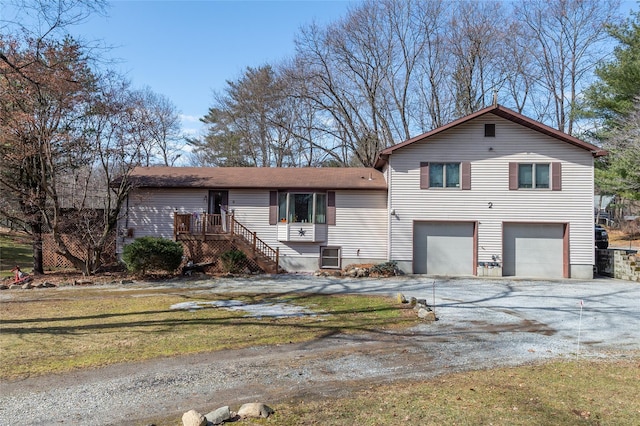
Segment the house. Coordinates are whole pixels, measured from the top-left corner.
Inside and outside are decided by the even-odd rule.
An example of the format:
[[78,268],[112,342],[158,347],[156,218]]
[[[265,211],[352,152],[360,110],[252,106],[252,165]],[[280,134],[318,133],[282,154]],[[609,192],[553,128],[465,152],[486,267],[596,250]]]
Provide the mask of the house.
[[591,278],[594,264],[593,229],[593,160],[606,152],[497,104],[379,152],[375,168],[176,168],[164,167],[136,168],[131,177],[135,189],[131,192],[122,221],[118,249],[136,237],[151,235],[185,241],[196,235],[200,243],[222,238],[240,238],[245,251],[266,253],[287,271],[310,271],[320,268],[337,268],[352,263],[377,263],[393,260],[407,273],[442,275],[478,275],[559,278]]
[[189,237],[195,236],[214,244],[232,234],[239,248],[257,248],[265,256],[277,257],[278,266],[289,271],[312,271],[322,267],[340,267],[350,263],[379,263],[387,260],[387,186],[381,171],[370,168],[244,168],[139,167],[132,172],[131,179],[135,188],[128,197],[124,215],[118,227],[122,230],[118,250],[135,238],[148,235],[180,240],[187,244],[194,244]]
[[388,187],[388,206],[390,213],[388,248],[389,258],[397,261],[402,269],[416,273],[444,275],[480,275],[561,278],[591,278],[594,264],[593,205],[594,181],[594,157],[607,154],[599,148],[537,122],[502,106],[495,105],[384,150],[379,154],[376,167],[384,172]]

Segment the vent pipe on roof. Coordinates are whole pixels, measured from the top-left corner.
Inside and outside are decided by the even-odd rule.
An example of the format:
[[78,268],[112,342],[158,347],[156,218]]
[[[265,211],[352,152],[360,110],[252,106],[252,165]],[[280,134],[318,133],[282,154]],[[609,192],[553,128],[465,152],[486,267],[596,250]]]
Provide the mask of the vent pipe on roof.
[[498,92],[499,91],[495,90],[493,92],[493,106],[496,107],[497,107],[498,103]]
[[370,181],[373,180],[372,175],[372,174],[370,171],[369,178],[368,180]]

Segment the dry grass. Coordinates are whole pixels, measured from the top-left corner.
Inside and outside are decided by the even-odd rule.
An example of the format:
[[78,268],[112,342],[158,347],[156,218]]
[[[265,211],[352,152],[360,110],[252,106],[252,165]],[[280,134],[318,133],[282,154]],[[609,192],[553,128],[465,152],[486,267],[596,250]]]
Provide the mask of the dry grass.
[[[351,332],[364,332],[376,329],[405,327],[417,324],[417,317],[390,298],[357,296],[295,295],[238,295],[193,294],[188,288],[179,289],[123,291],[116,289],[84,288],[34,290],[20,293],[17,300],[0,302],[2,362],[0,366],[0,379],[11,379],[118,363],[217,350],[307,341],[329,334]],[[279,301],[306,307],[323,315],[277,319],[248,317],[244,312],[213,308],[192,311],[172,310],[170,306],[179,302],[225,300],[231,298],[251,303]]]
[[[522,425],[526,426],[567,425],[601,425],[636,426],[640,417],[640,354],[632,353],[624,360],[572,361],[558,361],[545,364],[450,374],[428,381],[395,383],[386,385],[373,385],[344,397],[319,400],[300,398],[269,405],[277,411],[269,419],[244,419],[242,425],[321,425],[326,426],[377,425]],[[181,424],[179,416],[152,420],[158,426],[173,426]],[[234,411],[240,407],[229,407]]]
[[607,232],[609,236],[609,247],[624,248],[629,248],[633,249],[640,250],[640,232],[631,232],[627,230],[609,229],[608,228]]
[[[632,359],[621,361],[597,361],[557,362],[541,365],[454,374],[425,382],[372,386],[347,398],[316,401],[292,400],[274,406],[276,412],[273,418],[244,424],[310,425],[389,425],[393,424],[456,425],[637,425],[640,417],[640,359],[637,354]],[[179,424],[170,420],[166,424]]]

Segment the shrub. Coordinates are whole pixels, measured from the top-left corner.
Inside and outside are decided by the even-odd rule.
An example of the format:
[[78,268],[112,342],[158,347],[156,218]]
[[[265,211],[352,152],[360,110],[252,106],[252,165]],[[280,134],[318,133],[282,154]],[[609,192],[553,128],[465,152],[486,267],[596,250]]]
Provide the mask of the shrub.
[[220,257],[223,267],[224,271],[230,273],[239,273],[243,265],[247,258],[245,253],[241,251],[236,249],[232,249],[221,254]]
[[122,258],[128,270],[132,272],[145,274],[150,270],[161,270],[169,272],[175,271],[182,262],[183,248],[181,244],[167,239],[152,237],[142,237],[136,239],[134,242],[124,247]]

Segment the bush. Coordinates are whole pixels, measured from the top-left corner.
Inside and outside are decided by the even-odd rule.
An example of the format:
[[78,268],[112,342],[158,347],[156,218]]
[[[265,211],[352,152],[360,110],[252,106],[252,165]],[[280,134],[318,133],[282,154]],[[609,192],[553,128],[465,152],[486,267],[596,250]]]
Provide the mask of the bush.
[[149,270],[161,270],[169,272],[175,271],[182,262],[183,248],[181,244],[167,239],[151,237],[136,238],[134,242],[124,247],[122,258],[129,271],[136,273],[146,274]]
[[225,252],[220,255],[224,271],[230,273],[236,273],[240,272],[243,265],[247,258],[245,253],[237,249],[233,249]]

